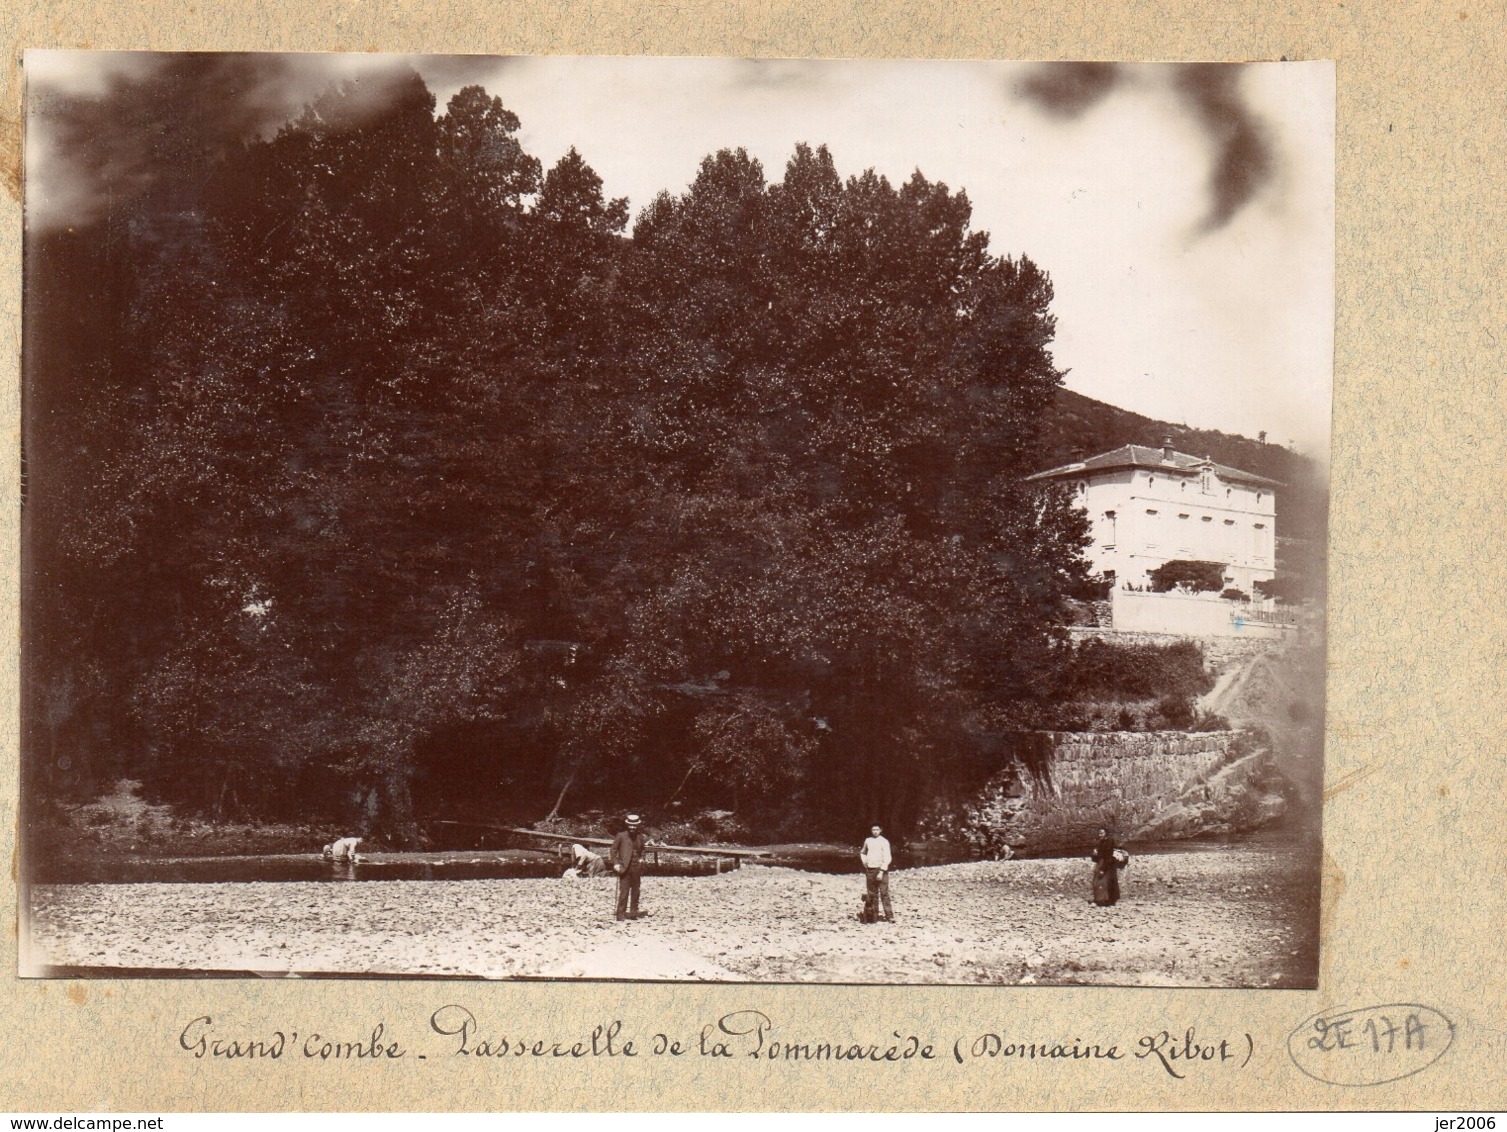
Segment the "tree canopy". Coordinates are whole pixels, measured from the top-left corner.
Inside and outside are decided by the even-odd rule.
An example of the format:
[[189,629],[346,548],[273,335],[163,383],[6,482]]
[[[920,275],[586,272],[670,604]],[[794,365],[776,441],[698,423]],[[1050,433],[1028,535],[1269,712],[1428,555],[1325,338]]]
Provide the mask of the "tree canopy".
[[1177,589],[1193,592],[1219,592],[1225,588],[1224,575],[1226,563],[1210,561],[1177,559],[1166,562],[1152,570],[1148,574],[1153,592],[1166,592]]
[[[103,271],[118,301],[75,375],[32,369],[27,380],[89,407],[72,422],[76,470],[50,479],[61,441],[31,416],[44,458],[28,508],[28,763],[34,784],[62,794],[126,772],[163,798],[224,813],[341,815],[398,844],[418,839],[424,817],[614,805],[651,809],[699,800],[813,830],[913,818],[928,783],[990,734],[1030,724],[1061,666],[1061,600],[1083,583],[1084,520],[1063,496],[1022,488],[1041,461],[1039,424],[1061,380],[1050,358],[1052,284],[1031,260],[993,256],[964,195],[917,173],[898,186],[871,171],[843,179],[825,147],[798,146],[777,183],[742,149],[709,155],[684,193],[656,197],[626,235],[628,212],[574,148],[547,170],[519,144],[520,120],[477,86],[459,91],[441,113],[416,74],[381,91],[335,88],[276,134],[228,154],[188,201],[145,200],[133,224],[107,218],[129,254],[66,259]],[[50,323],[90,297],[66,277],[38,317]]]

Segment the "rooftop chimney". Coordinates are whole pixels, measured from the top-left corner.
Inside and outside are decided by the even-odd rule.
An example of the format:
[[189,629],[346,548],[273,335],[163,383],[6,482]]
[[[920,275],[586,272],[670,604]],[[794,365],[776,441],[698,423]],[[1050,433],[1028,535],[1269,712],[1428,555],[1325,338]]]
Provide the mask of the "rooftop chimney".
[[1164,461],[1172,463],[1174,455],[1173,442],[1171,437],[1163,437],[1163,453]]

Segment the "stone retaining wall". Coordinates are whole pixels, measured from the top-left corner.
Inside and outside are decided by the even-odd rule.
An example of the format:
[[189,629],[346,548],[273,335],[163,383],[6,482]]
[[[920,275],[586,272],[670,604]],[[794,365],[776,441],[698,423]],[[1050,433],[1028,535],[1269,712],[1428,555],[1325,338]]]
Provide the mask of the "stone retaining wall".
[[1047,852],[1092,844],[1099,826],[1111,827],[1122,840],[1150,837],[1165,839],[1253,827],[1277,816],[1284,808],[1265,752],[1245,753],[1234,731],[1162,732],[1030,732],[1014,736],[1000,768],[978,791],[930,823],[939,836],[968,844],[984,856],[1003,855],[1006,845],[1012,852]]

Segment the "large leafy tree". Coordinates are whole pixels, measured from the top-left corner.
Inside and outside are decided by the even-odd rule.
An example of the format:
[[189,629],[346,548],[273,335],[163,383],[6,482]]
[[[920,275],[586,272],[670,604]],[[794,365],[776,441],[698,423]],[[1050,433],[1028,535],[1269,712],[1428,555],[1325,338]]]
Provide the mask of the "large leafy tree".
[[[155,631],[145,617],[139,712],[146,725],[176,750],[171,763],[213,751],[223,782],[246,780],[240,798],[295,788],[300,759],[333,764],[372,822],[400,841],[415,834],[409,787],[418,742],[441,726],[497,714],[519,665],[516,626],[504,582],[518,573],[530,475],[548,435],[523,438],[511,418],[541,379],[522,349],[529,312],[501,320],[475,287],[490,283],[496,305],[526,307],[522,288],[487,253],[508,237],[502,210],[524,222],[523,196],[537,187],[537,166],[516,145],[517,119],[465,90],[437,122],[428,90],[413,76],[376,94],[351,85],[328,94],[270,141],[252,143],[230,159],[207,192],[191,235],[141,274],[133,339],[149,380],[125,409],[138,417],[137,440],[153,459],[129,451],[114,463],[92,533],[95,554],[122,556],[123,568],[161,576]],[[467,241],[483,229],[498,235],[488,245]]]
[[[1058,602],[1082,578],[1083,523],[1064,499],[1020,486],[1039,463],[1037,425],[1060,380],[1049,355],[1051,283],[1030,260],[993,257],[964,196],[917,173],[897,188],[873,171],[843,180],[825,148],[798,147],[777,184],[742,150],[708,156],[686,193],[657,197],[625,238],[627,209],[573,149],[547,172],[518,143],[519,119],[479,88],[462,89],[440,115],[422,81],[413,77],[331,91],[275,135],[232,152],[173,238],[142,256],[116,356],[138,378],[111,401],[117,458],[100,463],[94,502],[60,541],[102,588],[85,620],[125,617],[130,646],[112,657],[142,752],[134,761],[163,792],[223,811],[276,812],[288,798],[346,808],[397,842],[417,836],[414,788],[430,772],[477,788],[426,793],[430,805],[504,803],[534,814],[608,800],[640,807],[697,801],[784,812],[811,826],[907,820],[935,777],[993,732],[1030,723],[1060,656]],[[82,676],[56,684],[54,701],[100,694]]]
[[[705,759],[706,736],[730,732],[727,717],[742,711],[765,739],[750,745],[750,763],[804,768],[807,812],[860,821],[854,811],[909,817],[927,777],[987,730],[1021,722],[1032,698],[1030,658],[1054,652],[1057,602],[1081,572],[1082,525],[1063,500],[1023,492],[1018,482],[1035,460],[1035,421],[1060,379],[1049,358],[1051,286],[1033,264],[990,257],[985,234],[970,231],[967,199],[917,175],[897,190],[872,173],[842,182],[827,151],[802,146],[774,187],[743,151],[726,151],[706,160],[687,194],[655,201],[635,227],[631,290],[643,327],[624,390],[619,439],[649,482],[640,526],[648,593],[633,604],[632,653],[648,680],[702,680],[718,670],[730,674],[729,696],[709,697],[684,748],[688,775]],[[783,733],[781,758],[756,757]],[[777,797],[780,775],[766,774],[766,796]]]

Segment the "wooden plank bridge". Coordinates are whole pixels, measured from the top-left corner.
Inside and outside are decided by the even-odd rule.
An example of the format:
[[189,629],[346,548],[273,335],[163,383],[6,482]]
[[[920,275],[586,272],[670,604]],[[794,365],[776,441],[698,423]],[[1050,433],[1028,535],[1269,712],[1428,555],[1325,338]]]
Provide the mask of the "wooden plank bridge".
[[[648,841],[644,847],[657,866],[659,852],[719,858],[717,871],[721,871],[721,860],[730,859],[736,866],[746,860],[757,863],[760,859],[772,856],[768,850],[714,846],[688,846],[664,844]],[[559,834],[519,827],[507,827],[483,823],[437,819],[431,819],[427,824],[459,825],[490,830],[539,839],[558,844],[577,844],[610,848],[613,840],[572,834]]]

